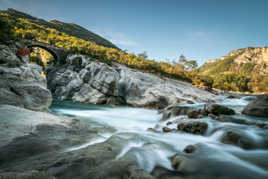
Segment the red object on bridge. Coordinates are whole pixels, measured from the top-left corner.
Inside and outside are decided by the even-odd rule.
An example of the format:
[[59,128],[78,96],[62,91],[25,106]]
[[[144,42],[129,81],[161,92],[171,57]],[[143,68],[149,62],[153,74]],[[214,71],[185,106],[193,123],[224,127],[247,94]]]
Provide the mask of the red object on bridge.
[[21,47],[19,48],[18,49],[16,53],[17,55],[24,56],[28,55],[30,51],[29,50],[28,48]]

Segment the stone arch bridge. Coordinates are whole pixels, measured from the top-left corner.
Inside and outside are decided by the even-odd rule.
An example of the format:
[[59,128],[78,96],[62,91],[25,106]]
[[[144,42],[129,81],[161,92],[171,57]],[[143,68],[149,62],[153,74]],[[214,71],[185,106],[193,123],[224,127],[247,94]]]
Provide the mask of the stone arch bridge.
[[66,61],[67,56],[70,54],[70,51],[66,50],[66,49],[50,45],[45,43],[29,40],[23,40],[24,45],[30,49],[34,47],[38,47],[43,49],[49,52],[53,57],[56,63],[60,64],[64,64]]

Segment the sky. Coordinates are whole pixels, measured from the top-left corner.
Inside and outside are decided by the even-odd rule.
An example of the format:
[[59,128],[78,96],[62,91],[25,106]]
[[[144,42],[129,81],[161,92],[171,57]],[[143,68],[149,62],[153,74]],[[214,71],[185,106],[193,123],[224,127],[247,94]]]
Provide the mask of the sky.
[[61,21],[75,23],[84,27],[93,32],[98,34],[116,44],[119,48],[128,50],[128,52],[138,53],[146,51],[150,59],[154,59],[158,61],[166,61],[177,60],[182,53],[187,59],[196,60],[200,65],[209,59],[215,59],[225,55],[232,50],[252,46],[268,46],[268,0],[74,0],[0,0],[0,9],[13,8],[46,20],[51,20],[56,19]]

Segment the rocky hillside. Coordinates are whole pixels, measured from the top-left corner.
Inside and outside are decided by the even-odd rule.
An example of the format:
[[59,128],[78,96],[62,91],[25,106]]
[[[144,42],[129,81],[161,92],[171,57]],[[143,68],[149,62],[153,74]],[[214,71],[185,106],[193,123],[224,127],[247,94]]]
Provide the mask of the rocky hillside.
[[51,91],[55,99],[64,100],[70,100],[76,102],[99,104],[126,105],[141,107],[145,107],[161,109],[169,105],[179,103],[192,103],[209,101],[216,96],[211,93],[193,86],[189,83],[179,81],[167,78],[161,78],[155,75],[133,69],[117,63],[113,63],[109,65],[106,64],[81,55],[71,55],[67,57],[67,62],[65,65],[55,66],[48,66],[46,70],[46,74],[48,82],[48,87]]
[[212,60],[208,60],[205,64],[195,71],[197,73],[200,75],[206,75],[212,82],[212,87],[227,91],[239,91],[245,92],[245,91],[257,93],[268,93],[268,47],[250,47],[231,51],[230,53],[224,56],[219,59]]
[[200,67],[199,71],[203,74],[209,74],[213,75],[218,73],[221,72],[227,73],[228,72],[233,72],[247,75],[251,75],[252,73],[256,73],[262,75],[268,74],[268,47],[247,47],[249,48],[245,48],[231,51],[229,54],[216,60],[210,60],[202,66]]
[[86,40],[88,40],[94,42],[99,45],[112,48],[117,48],[116,46],[107,40],[96,34],[76,24],[72,23],[67,23],[56,20],[53,20],[49,22],[42,19],[37,18],[22,12],[12,9],[8,9],[4,11],[0,11],[1,12],[5,13],[12,17],[17,18],[21,18],[26,19],[31,22],[37,24],[41,25],[47,28],[52,28],[71,36],[72,36]]

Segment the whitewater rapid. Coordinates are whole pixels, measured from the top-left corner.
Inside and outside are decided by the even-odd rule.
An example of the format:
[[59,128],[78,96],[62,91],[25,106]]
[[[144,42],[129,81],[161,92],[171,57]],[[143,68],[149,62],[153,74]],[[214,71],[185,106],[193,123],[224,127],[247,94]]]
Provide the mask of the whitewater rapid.
[[[268,160],[268,149],[245,150],[234,145],[223,144],[220,140],[225,128],[234,128],[242,131],[250,138],[260,145],[263,140],[263,133],[268,132],[257,127],[229,122],[220,122],[207,117],[200,119],[208,122],[208,129],[205,135],[196,135],[179,131],[168,133],[163,133],[162,128],[168,122],[178,118],[183,118],[186,116],[179,116],[162,122],[160,121],[161,115],[156,110],[128,107],[115,107],[77,104],[70,102],[65,102],[55,101],[50,109],[57,114],[71,116],[84,121],[93,126],[100,127],[107,127],[107,130],[100,131],[99,135],[100,137],[79,146],[74,146],[63,151],[68,152],[81,149],[108,140],[111,136],[116,135],[127,139],[128,141],[122,148],[120,153],[116,157],[116,159],[123,157],[126,153],[131,152],[135,155],[140,166],[147,171],[151,172],[155,166],[161,166],[167,169],[172,170],[170,158],[177,153],[182,151],[187,146],[199,143],[206,146],[216,151],[216,154],[212,154],[208,157],[227,162],[231,162],[240,166],[246,170],[254,172],[268,177],[268,172],[251,161],[260,160]],[[236,115],[231,117],[246,121],[255,121],[260,122],[259,118],[245,116],[241,114],[242,110],[255,96],[246,96],[239,99],[229,99],[224,96],[220,96],[217,100],[219,104],[230,107],[236,111]],[[204,104],[192,104],[193,107],[198,108],[202,107]],[[146,129],[153,128],[159,132],[151,132]],[[176,125],[169,125],[170,128],[176,129]],[[215,128],[220,130],[213,131]],[[268,122],[263,120],[261,122]]]

